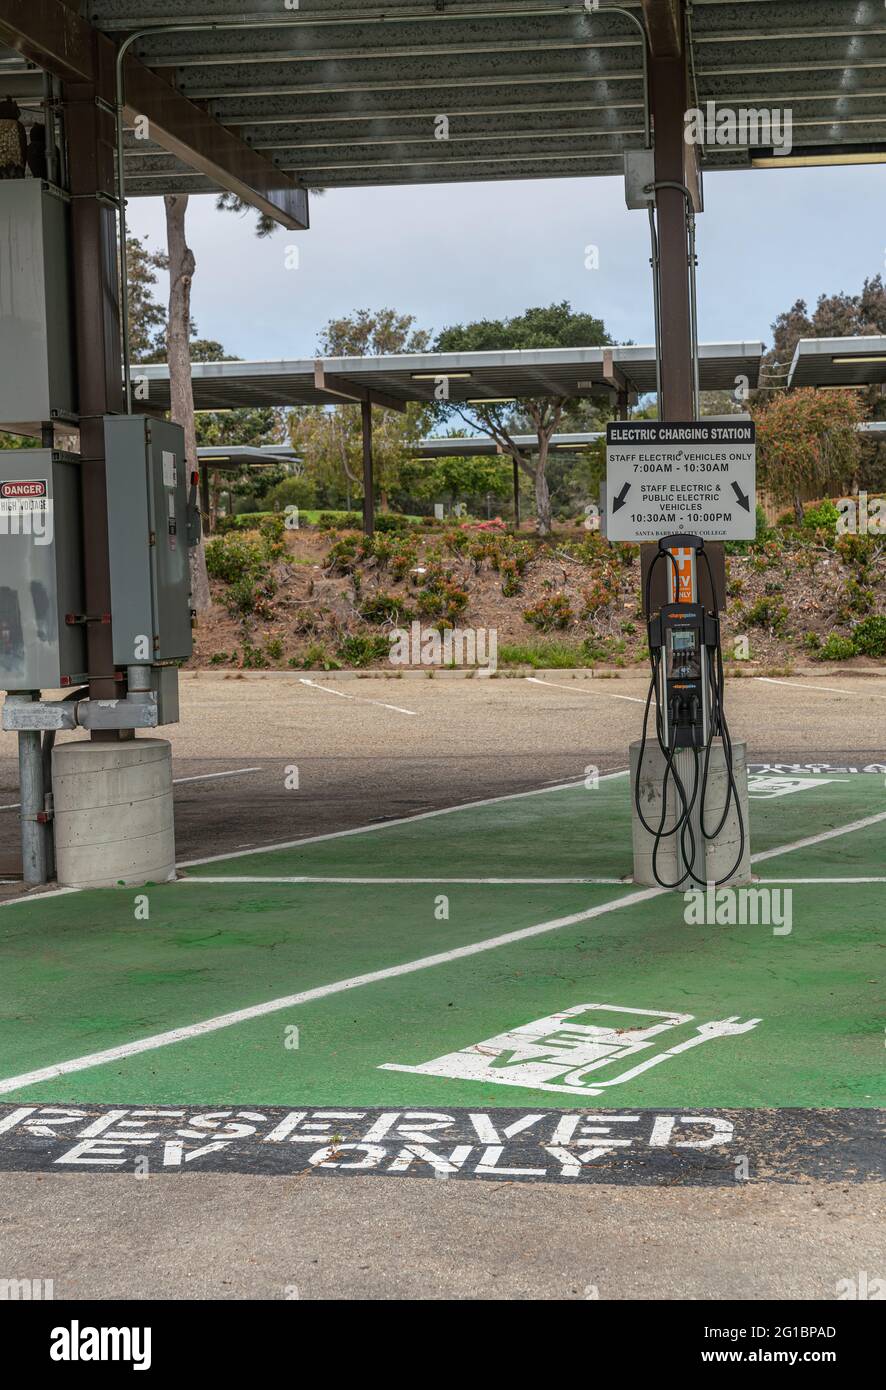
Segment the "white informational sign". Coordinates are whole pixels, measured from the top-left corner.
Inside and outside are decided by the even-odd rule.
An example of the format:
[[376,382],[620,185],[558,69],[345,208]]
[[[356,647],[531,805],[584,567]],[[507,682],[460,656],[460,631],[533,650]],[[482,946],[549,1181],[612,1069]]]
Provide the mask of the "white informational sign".
[[650,542],[672,534],[693,534],[708,540],[750,540],[756,536],[756,459],[755,426],[751,421],[678,423],[640,420],[610,422],[607,429],[606,535],[611,541]]

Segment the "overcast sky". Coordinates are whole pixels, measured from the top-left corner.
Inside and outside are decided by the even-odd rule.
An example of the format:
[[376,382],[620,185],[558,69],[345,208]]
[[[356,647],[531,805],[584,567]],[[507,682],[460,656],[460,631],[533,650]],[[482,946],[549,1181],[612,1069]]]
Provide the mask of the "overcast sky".
[[[563,299],[602,318],[615,341],[653,341],[647,218],[625,209],[622,178],[606,178],[340,190],[312,199],[311,231],[293,234],[281,229],[265,242],[254,237],[252,218],[216,212],[212,197],[191,199],[188,234],[197,259],[193,310],[200,335],[220,341],[228,352],[250,360],[312,356],[320,329],[329,319],[363,307],[393,306],[432,330],[477,318],[500,317]],[[876,166],[709,174],[705,183],[706,210],[699,218],[699,332],[701,341],[761,340],[769,344],[772,318],[802,296],[812,305],[820,292],[858,292],[865,278],[883,270],[886,253],[886,171]],[[162,199],[130,201],[130,229],[158,250],[165,246]],[[599,270],[585,269],[586,247],[599,247]],[[298,269],[286,268],[296,246]]]

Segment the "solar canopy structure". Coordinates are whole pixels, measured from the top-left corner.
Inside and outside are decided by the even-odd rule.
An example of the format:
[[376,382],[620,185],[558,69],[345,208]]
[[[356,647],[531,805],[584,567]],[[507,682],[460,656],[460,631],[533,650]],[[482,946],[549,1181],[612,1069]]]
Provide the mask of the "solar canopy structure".
[[797,344],[787,384],[792,387],[812,386],[823,387],[886,385],[886,336],[872,335],[867,336],[813,339],[803,339]]
[[[655,347],[625,346],[466,353],[440,353],[291,361],[194,363],[192,369],[195,405],[198,410],[219,410],[255,406],[288,406],[370,400],[376,404],[402,410],[409,401],[433,403],[439,381],[446,381],[449,400],[460,403],[545,396],[569,398],[596,396],[615,399],[621,390],[636,396],[656,391]],[[751,388],[757,383],[763,350],[762,342],[699,345],[701,390],[735,390],[737,379],[746,377]],[[166,364],[134,366],[134,375],[146,382],[151,407],[169,407],[169,376]]]
[[[581,0],[306,0],[291,9],[275,0],[89,0],[88,21],[113,43],[139,32],[129,54],[235,137],[226,150],[267,161],[298,186],[334,188],[405,183],[620,174],[624,152],[645,143],[643,42],[639,28],[624,14],[607,14],[605,0],[593,11]],[[793,116],[793,163],[886,158],[886,121],[880,72],[886,57],[886,17],[880,0],[693,0],[687,35],[693,101],[720,109],[790,108]],[[131,128],[125,141],[129,193],[206,192],[229,186],[221,160],[195,163],[192,147],[175,142],[175,131],[154,123],[152,139],[139,139]],[[622,7],[647,23],[652,52],[667,52],[675,25],[673,0],[623,0]],[[705,143],[700,160],[707,169],[746,167],[773,157],[771,145]],[[10,93],[40,94],[12,47],[0,55]],[[194,27],[173,33],[159,32],[172,24]],[[63,2],[42,0],[35,13]],[[7,0],[6,9],[22,8],[22,0]]]
[[[486,435],[458,437],[429,437],[421,441],[415,448],[415,457],[422,459],[431,459],[447,457],[468,457],[499,454],[503,452],[495,440]],[[550,437],[549,448],[554,451],[580,451],[591,447],[606,437],[600,431],[556,434]],[[531,454],[538,449],[538,435],[513,435],[513,442],[522,453]]]
[[[131,46],[131,55],[300,184],[330,188],[406,183],[620,174],[623,152],[645,144],[643,44],[640,31],[624,14],[607,14],[605,0],[595,11],[579,0],[306,0],[288,10],[280,0],[91,0],[85,9],[92,24],[112,40],[151,29]],[[886,122],[879,71],[886,56],[886,24],[880,0],[693,0],[687,37],[695,104],[731,108],[792,107],[794,122],[794,160],[822,161],[848,147],[860,159],[886,149]],[[205,192],[224,186],[215,171],[196,168],[164,139],[140,140],[131,132],[125,145],[130,193]],[[676,7],[667,0],[623,0],[623,7],[648,23],[653,49],[666,43]],[[773,154],[770,147],[751,149],[745,144],[705,144],[702,161],[705,168],[743,167]],[[169,24],[194,25],[184,32],[160,33]],[[449,121],[445,139],[436,123],[443,113]]]

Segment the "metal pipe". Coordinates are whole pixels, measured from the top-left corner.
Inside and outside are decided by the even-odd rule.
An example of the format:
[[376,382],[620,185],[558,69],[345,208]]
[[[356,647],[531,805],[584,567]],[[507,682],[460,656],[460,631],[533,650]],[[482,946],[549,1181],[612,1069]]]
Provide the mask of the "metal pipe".
[[596,13],[618,13],[629,19],[638,28],[643,40],[642,48],[643,70],[645,148],[651,148],[651,107],[649,87],[648,52],[648,34],[644,23],[635,13],[619,6],[603,6],[597,8]]
[[662,355],[660,309],[660,266],[658,240],[654,208],[650,206],[648,210],[652,255],[654,316],[655,331],[656,381],[658,418],[663,419],[662,384]]
[[[41,732],[28,730],[18,732],[21,843],[22,851],[23,881],[30,886],[42,885],[48,881],[47,829],[45,821],[44,786]],[[16,704],[32,704],[40,692],[8,692],[6,701]]]
[[50,74],[43,72],[42,79],[44,124],[46,159],[46,171],[47,181],[54,186],[58,187],[58,174],[54,108],[52,89],[52,80]]
[[697,316],[696,258],[695,251],[695,215],[692,195],[687,186],[679,182],[670,180],[661,180],[645,186],[644,191],[655,191],[661,188],[669,188],[682,192],[686,201],[686,212],[689,247],[688,254],[689,279],[690,324],[693,372],[693,390],[695,418],[700,418],[700,398],[699,383],[700,379]]
[[700,419],[700,378],[699,357],[696,268],[697,263],[696,250],[696,226],[694,210],[690,207],[688,215],[689,233],[690,302],[691,318],[691,329],[693,352],[695,418]]
[[55,107],[56,127],[58,133],[59,179],[60,187],[67,192],[70,188],[67,149],[67,135],[62,98],[62,85],[60,79],[52,77],[52,88]]

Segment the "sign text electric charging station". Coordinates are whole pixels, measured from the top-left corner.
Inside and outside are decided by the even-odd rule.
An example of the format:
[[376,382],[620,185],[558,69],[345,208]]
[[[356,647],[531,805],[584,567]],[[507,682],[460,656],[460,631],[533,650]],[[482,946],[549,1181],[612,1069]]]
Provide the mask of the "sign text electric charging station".
[[610,541],[651,542],[670,534],[691,534],[709,540],[753,540],[756,532],[756,458],[755,425],[748,420],[681,423],[636,420],[611,422],[607,426],[606,536]]

